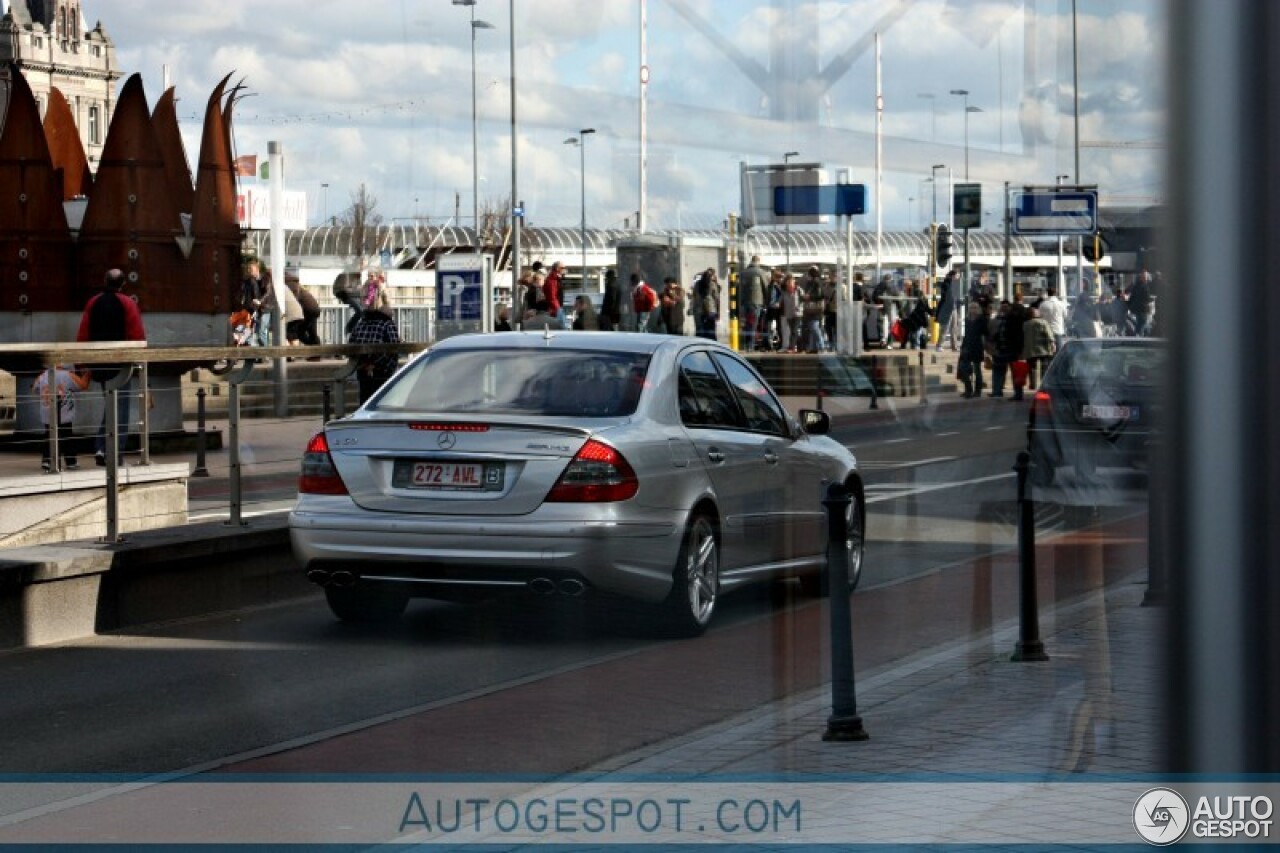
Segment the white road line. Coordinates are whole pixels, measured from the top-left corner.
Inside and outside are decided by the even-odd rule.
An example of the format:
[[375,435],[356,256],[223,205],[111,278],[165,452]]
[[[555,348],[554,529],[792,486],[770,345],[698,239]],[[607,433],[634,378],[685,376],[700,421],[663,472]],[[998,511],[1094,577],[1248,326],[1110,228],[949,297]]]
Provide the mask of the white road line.
[[913,495],[948,489],[997,481],[1013,477],[1015,473],[1011,472],[963,481],[919,486],[903,492],[875,496],[867,499],[866,504],[877,503]]
[[938,434],[937,435],[938,438],[945,437],[953,436],[959,434],[959,432],[953,431],[951,432],[946,432]]
[[984,429],[984,431],[996,431],[1006,429],[1006,426],[992,426]]
[[858,467],[870,471],[884,471],[902,469],[906,467],[918,467],[924,465],[935,465],[939,462],[951,462],[960,458],[956,456],[934,456],[933,459],[921,459],[908,462],[904,462],[889,460],[876,460],[868,462],[859,462]]
[[898,438],[884,441],[883,444],[892,444],[908,442],[914,440],[910,438]]

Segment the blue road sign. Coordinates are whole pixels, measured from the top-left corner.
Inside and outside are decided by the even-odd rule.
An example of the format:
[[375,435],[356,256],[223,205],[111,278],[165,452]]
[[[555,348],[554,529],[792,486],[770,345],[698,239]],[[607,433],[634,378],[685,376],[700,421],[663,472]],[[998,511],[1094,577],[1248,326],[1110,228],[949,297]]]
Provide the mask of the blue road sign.
[[1012,231],[1017,234],[1028,235],[1076,235],[1091,234],[1097,230],[1097,191],[1071,191],[1016,192],[1014,197]]
[[866,186],[861,184],[775,186],[774,190],[773,213],[778,216],[803,216],[826,215],[851,216],[865,213]]
[[479,269],[438,272],[436,290],[437,319],[441,321],[481,321],[483,304],[483,271]]

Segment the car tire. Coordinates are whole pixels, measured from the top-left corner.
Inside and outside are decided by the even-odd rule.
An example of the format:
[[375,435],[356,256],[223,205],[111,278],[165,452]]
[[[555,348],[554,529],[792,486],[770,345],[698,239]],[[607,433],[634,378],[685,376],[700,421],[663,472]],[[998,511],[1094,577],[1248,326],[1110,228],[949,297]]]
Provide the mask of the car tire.
[[[850,485],[851,499],[847,519],[847,528],[849,535],[845,545],[849,556],[849,569],[850,573],[849,592],[854,592],[860,580],[865,549],[865,509],[862,490],[858,485]],[[826,567],[799,577],[802,593],[817,598],[827,598],[830,592]]]
[[325,592],[328,605],[335,616],[343,622],[366,623],[390,621],[399,618],[406,609],[409,597],[405,594],[382,590],[354,587],[326,587]]
[[692,637],[702,635],[711,619],[719,596],[719,544],[717,527],[709,515],[700,513],[692,518],[687,526],[674,572],[672,589],[662,604],[662,625],[666,634],[681,637]]

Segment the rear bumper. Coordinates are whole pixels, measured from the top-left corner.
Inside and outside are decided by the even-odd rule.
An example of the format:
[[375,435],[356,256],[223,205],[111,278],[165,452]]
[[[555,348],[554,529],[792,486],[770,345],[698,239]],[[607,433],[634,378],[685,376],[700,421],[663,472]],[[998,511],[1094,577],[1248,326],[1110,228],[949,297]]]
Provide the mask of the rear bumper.
[[589,589],[649,601],[662,600],[669,591],[686,521],[674,513],[635,520],[572,518],[565,514],[574,511],[568,504],[514,519],[486,517],[383,517],[360,510],[347,498],[306,498],[289,516],[292,550],[304,570],[341,567],[363,577],[376,577],[379,583],[400,583],[408,594],[429,597],[438,589],[515,589],[532,584],[536,592],[543,579],[579,578]]
[[1096,429],[1081,428],[1073,429],[1033,429],[1028,430],[1030,451],[1034,461],[1058,467],[1069,466],[1078,471],[1094,471],[1101,468],[1122,468],[1146,470],[1152,446],[1157,436],[1151,430],[1126,432],[1112,440]]

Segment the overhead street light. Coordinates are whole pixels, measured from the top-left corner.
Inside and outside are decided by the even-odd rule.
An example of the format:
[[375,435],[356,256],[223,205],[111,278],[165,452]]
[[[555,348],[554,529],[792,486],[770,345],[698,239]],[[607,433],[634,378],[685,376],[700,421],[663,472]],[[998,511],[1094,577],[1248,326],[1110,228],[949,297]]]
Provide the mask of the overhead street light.
[[508,0],[509,11],[510,107],[511,162],[511,192],[510,199],[511,235],[511,289],[513,311],[515,303],[515,287],[520,275],[522,263],[521,252],[521,232],[523,211],[520,207],[518,184],[517,70],[514,4],[516,0]]
[[564,143],[577,146],[580,151],[581,218],[580,223],[580,233],[582,252],[581,274],[582,280],[582,291],[586,293],[587,271],[586,211],[585,202],[585,159],[586,137],[597,132],[593,127],[579,130],[579,136],[566,139]]
[[937,116],[937,106],[936,95],[933,93],[919,93],[917,97],[923,99],[928,99],[931,105],[932,121],[932,141],[937,142],[936,130]]
[[[791,274],[791,249],[790,226],[790,214],[787,214],[787,219],[784,225],[785,229],[785,262],[786,274]],[[790,151],[784,153],[784,181],[786,186],[790,186],[789,171],[789,162],[792,157],[800,156],[798,151]]]
[[951,89],[950,94],[963,97],[964,101],[964,144],[965,166],[964,176],[966,183],[969,179],[969,155],[968,132],[968,117],[970,113],[982,112],[981,108],[974,106],[970,106],[968,102],[969,91],[965,89]]
[[452,5],[470,7],[471,57],[471,94],[473,166],[473,224],[475,232],[475,253],[481,254],[483,246],[480,231],[478,191],[478,125],[476,81],[476,34],[477,30],[494,28],[492,24],[475,18],[475,7],[478,0],[452,0]]
[[[1059,289],[1064,299],[1069,298],[1068,290],[1063,280],[1064,276],[1063,262],[1064,252],[1064,237],[1060,234],[1057,239],[1057,275],[1055,283]],[[1065,181],[1069,180],[1070,176],[1064,174],[1055,176],[1055,182],[1057,186],[1061,186]]]
[[937,211],[937,194],[936,190],[937,178],[937,171],[948,167],[944,164],[936,164],[931,167],[931,174],[930,181],[932,184],[932,222],[936,224],[938,220]]

